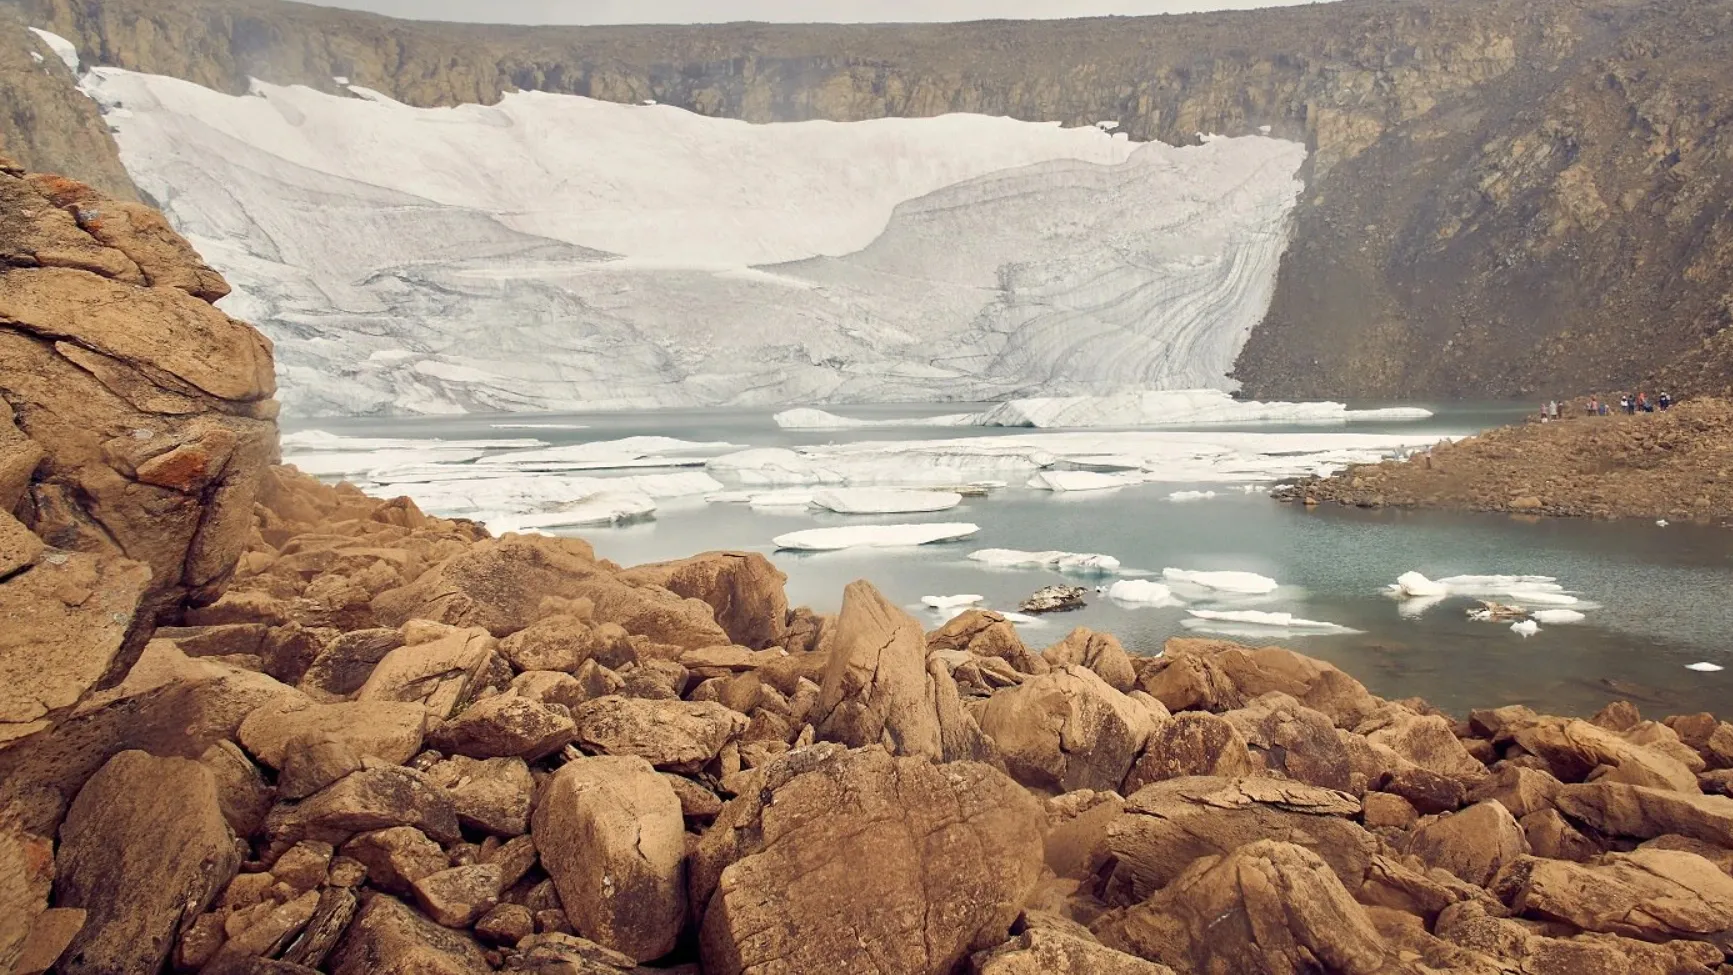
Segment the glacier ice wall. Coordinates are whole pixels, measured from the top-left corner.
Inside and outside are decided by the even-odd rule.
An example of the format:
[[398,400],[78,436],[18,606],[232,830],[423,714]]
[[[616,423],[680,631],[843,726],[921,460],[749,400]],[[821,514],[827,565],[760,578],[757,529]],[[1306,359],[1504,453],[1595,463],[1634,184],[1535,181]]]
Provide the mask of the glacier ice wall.
[[756,126],[662,107],[626,106],[546,93],[511,94],[500,105],[416,110],[357,87],[352,98],[257,83],[249,96],[230,96],[177,80],[99,67],[85,76],[84,88],[104,106],[130,174],[237,289],[224,309],[258,324],[276,341],[285,405],[301,415],[962,399],[1223,386],[1238,350],[1268,307],[1297,192],[1303,146],[1265,138],[1213,139],[1200,146],[1139,145],[1104,131],[975,116]]

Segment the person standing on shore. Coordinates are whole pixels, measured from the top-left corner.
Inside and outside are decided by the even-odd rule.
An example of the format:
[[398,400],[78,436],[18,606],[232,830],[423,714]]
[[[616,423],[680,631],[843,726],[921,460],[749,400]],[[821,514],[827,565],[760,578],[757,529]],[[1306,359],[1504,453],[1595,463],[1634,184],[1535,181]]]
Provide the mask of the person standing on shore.
[[1669,393],[1663,392],[1659,398],[1659,406],[1662,411],[1667,411],[1673,403]]
[[1587,415],[1593,417],[1599,413],[1600,407],[1598,396],[1591,396],[1587,406]]

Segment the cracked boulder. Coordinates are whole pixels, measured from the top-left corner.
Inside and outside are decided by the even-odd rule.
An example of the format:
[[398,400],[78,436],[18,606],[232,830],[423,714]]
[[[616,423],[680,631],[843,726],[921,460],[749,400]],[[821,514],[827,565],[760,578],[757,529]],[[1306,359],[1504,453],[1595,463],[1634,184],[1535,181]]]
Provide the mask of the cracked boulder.
[[935,764],[923,758],[896,758],[880,747],[850,751],[827,743],[791,752],[755,770],[698,844],[691,885],[694,910],[701,918],[700,949],[705,971],[714,975],[775,971],[793,974],[869,971],[949,975],[972,953],[1001,945],[1037,882],[1042,868],[1042,814],[1034,799],[1003,773],[980,763]]
[[624,581],[661,587],[682,598],[698,599],[710,606],[716,621],[734,644],[758,650],[781,646],[787,635],[788,606],[785,591],[786,576],[764,557],[758,553],[710,552],[677,561],[638,566],[619,574]]
[[1609,854],[1598,863],[1584,864],[1527,857],[1519,859],[1499,878],[1495,891],[1515,913],[1540,920],[1562,921],[1585,931],[1613,934],[1646,941],[1695,940],[1707,942],[1724,951],[1733,950],[1733,880],[1711,861],[1690,852],[1658,849],[1640,849],[1634,852]]
[[1091,669],[1069,664],[993,694],[979,713],[980,728],[994,743],[1012,777],[1026,786],[1061,793],[1084,789],[1117,791],[1154,728],[1168,717],[1157,708],[1116,691]]

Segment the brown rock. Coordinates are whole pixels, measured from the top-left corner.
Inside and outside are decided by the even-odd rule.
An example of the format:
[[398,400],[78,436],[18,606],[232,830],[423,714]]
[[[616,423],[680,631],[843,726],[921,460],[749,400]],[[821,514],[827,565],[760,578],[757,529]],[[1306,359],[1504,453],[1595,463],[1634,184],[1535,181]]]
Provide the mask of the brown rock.
[[341,854],[364,865],[368,879],[374,885],[389,892],[411,897],[414,883],[450,866],[444,850],[419,830],[412,827],[403,826],[362,833],[343,845]]
[[707,702],[655,701],[609,696],[582,705],[575,714],[577,745],[594,754],[640,756],[661,770],[695,773],[716,758],[725,745],[739,737],[750,723],[748,718],[719,704]]
[[325,883],[334,850],[330,844],[316,841],[305,841],[296,844],[280,856],[271,867],[271,875],[278,881],[297,891],[313,890]]
[[595,630],[589,623],[574,616],[560,615],[543,618],[500,641],[499,653],[518,671],[548,671],[573,672],[588,659],[596,647]]
[[1246,742],[1253,758],[1262,766],[1293,780],[1329,789],[1348,790],[1353,787],[1350,758],[1329,716],[1304,706],[1286,694],[1269,694],[1242,708],[1226,712],[1222,717],[1236,728]]
[[212,773],[224,818],[238,837],[249,838],[260,826],[275,800],[275,796],[258,769],[238,745],[230,741],[221,741],[207,749],[198,760]]
[[[238,930],[231,929],[230,936],[215,953],[204,970],[216,972],[251,970],[247,966],[255,960],[277,955],[307,926],[317,912],[320,898],[317,892],[307,892],[284,903],[260,905],[257,916]],[[239,915],[231,915],[230,920],[234,921]]]
[[0,823],[0,965],[10,965],[30,935],[34,919],[48,909],[54,873],[54,846],[51,838],[25,832],[12,823]]
[[1414,806],[1401,796],[1379,792],[1369,792],[1363,798],[1364,809],[1363,824],[1369,828],[1387,828],[1405,830],[1416,824],[1419,815]]
[[55,906],[86,910],[86,923],[66,951],[60,970],[69,973],[155,972],[169,957],[179,925],[204,911],[236,872],[239,862],[232,833],[222,815],[211,773],[195,761],[155,758],[142,752],[128,751],[111,758],[80,790],[61,829],[55,888]]
[[443,629],[435,627],[420,627],[413,629],[405,627],[406,645],[390,651],[373,670],[356,695],[357,702],[409,702],[422,704],[433,722],[443,721],[461,710],[478,696],[493,663],[495,641],[480,629]]
[[548,597],[574,597],[574,584],[602,573],[589,546],[578,539],[515,535],[478,543],[434,566],[408,585],[381,593],[373,601],[373,613],[383,625],[398,626],[410,620],[431,620],[459,627],[479,627],[501,638],[523,629],[550,613],[541,608]]
[[480,699],[428,735],[428,745],[441,751],[480,759],[518,757],[528,761],[538,760],[562,748],[575,738],[575,726],[571,717],[561,705],[548,705],[512,694],[499,694]]
[[1080,665],[1092,670],[1113,688],[1122,692],[1129,692],[1136,687],[1137,676],[1129,656],[1120,642],[1112,635],[1094,632],[1086,628],[1079,627],[1071,632],[1066,638],[1043,651],[1042,656],[1050,666]]
[[1610,703],[1604,707],[1590,719],[1590,723],[1614,732],[1626,732],[1643,721],[1639,710],[1632,702],[1620,700]]
[[1013,778],[1025,785],[1058,793],[1084,789],[1118,789],[1157,722],[1167,717],[1116,691],[1091,670],[1069,664],[1062,669],[1030,678],[1021,685],[993,695],[979,715],[980,730],[995,744]]
[[[582,704],[606,694],[592,694],[578,679],[568,673],[548,671],[527,671],[514,678],[508,692],[544,704],[558,704],[573,712]],[[619,690],[619,681],[606,689],[607,694],[615,693]],[[587,662],[583,666],[593,668],[593,664]]]
[[476,864],[450,868],[424,877],[414,883],[413,888],[417,903],[436,923],[449,928],[467,928],[498,903],[501,877],[500,867],[493,864]]
[[975,955],[971,961],[973,975],[1171,975],[1170,969],[1106,947],[1096,941],[1045,930],[1031,930],[993,950]]
[[340,634],[319,649],[298,678],[298,687],[316,700],[335,700],[353,695],[361,689],[377,665],[390,653],[403,645],[403,639],[398,629],[372,628]]
[[13,975],[42,975],[53,970],[67,948],[86,923],[87,911],[75,908],[51,908],[35,916],[30,925],[29,934],[20,947],[12,969]]
[[465,934],[442,928],[388,895],[369,894],[330,959],[332,975],[487,975],[491,970],[479,945]]
[[950,620],[927,638],[928,651],[950,650],[966,652],[976,656],[1001,659],[1021,674],[1045,674],[1051,669],[1049,662],[1026,647],[1013,624],[1000,614],[982,610],[969,610]]
[[1464,882],[1443,870],[1423,868],[1417,860],[1410,858],[1405,862],[1390,856],[1379,855],[1372,858],[1365,883],[1355,893],[1356,900],[1369,907],[1383,907],[1406,912],[1430,924],[1444,911],[1457,904],[1468,902],[1479,903],[1500,914],[1505,913],[1504,907],[1482,888]]
[[686,918],[685,860],[686,844],[680,802],[668,782],[640,757],[603,756],[576,760],[563,766],[547,784],[533,818],[532,833],[543,864],[559,891],[561,905],[574,925],[601,945],[644,961],[661,957],[673,948]]
[[893,754],[942,758],[941,730],[932,703],[935,693],[926,664],[927,646],[917,622],[893,606],[869,583],[857,582],[845,589],[843,608],[836,626],[818,706],[811,718],[822,740],[838,741],[853,747],[888,742]]
[[1600,864],[1589,865],[1529,857],[1517,860],[1499,881],[1496,891],[1515,912],[1538,918],[1564,921],[1586,931],[1601,932],[1650,941],[1685,939],[1706,941],[1725,951],[1733,947],[1733,879],[1702,857],[1679,851],[1649,850],[1607,855]]
[[1489,800],[1498,801],[1515,816],[1519,818],[1552,806],[1561,788],[1561,783],[1548,772],[1516,766],[1504,766],[1474,788],[1469,797],[1474,803]]
[[[282,799],[296,800],[308,797],[366,766],[366,760],[350,742],[317,732],[313,732],[290,739],[284,750],[284,760],[277,779],[277,793]],[[424,713],[418,713],[418,720],[425,717]]]
[[1141,904],[1106,915],[1092,927],[1105,945],[1170,966],[1181,972],[1288,973],[1326,971],[1348,975],[1372,975],[1386,971],[1389,961],[1383,940],[1362,907],[1352,900],[1335,871],[1316,854],[1300,846],[1261,839],[1229,854],[1201,858],[1170,885]]
[[1360,803],[1348,794],[1275,778],[1187,778],[1155,783],[1128,797],[1124,813],[1109,826],[1107,845],[1118,861],[1110,884],[1111,903],[1134,903],[1167,886],[1200,857],[1226,853],[1265,837],[1303,845],[1321,855],[1353,890],[1363,882],[1369,858],[1376,852],[1376,839],[1350,818],[1361,813]]
[[[1044,860],[1056,877],[1080,880],[1094,877],[1112,856],[1108,841],[1110,826],[1124,809],[1125,800],[1113,792],[1090,792],[1086,791],[1053,798],[1048,804],[1048,828],[1043,844]],[[1063,812],[1058,808],[1070,800],[1084,800],[1090,804]]]
[[1351,729],[1374,710],[1376,702],[1361,684],[1334,666],[1276,647],[1256,649],[1225,642],[1176,638],[1168,641],[1163,656],[1151,662],[1142,673],[1140,686],[1174,712],[1189,710],[1227,711],[1242,707],[1272,690],[1288,694],[1307,707],[1325,714],[1339,727]]
[[34,565],[45,548],[41,540],[5,509],[0,509],[0,580],[8,577],[28,566]]
[[515,904],[499,904],[487,912],[475,925],[475,934],[483,942],[496,945],[512,946],[535,933],[535,924],[532,912],[526,907]]
[[1442,869],[1470,884],[1486,886],[1505,865],[1530,852],[1524,832],[1510,812],[1502,804],[1487,800],[1458,813],[1446,815],[1422,825],[1410,833],[1403,844],[1403,851],[1418,857],[1429,866]]
[[661,587],[683,598],[699,599],[711,607],[715,619],[733,643],[755,650],[781,646],[787,637],[788,608],[784,587],[787,577],[759,553],[709,552],[683,560],[635,567],[620,574],[622,581]]
[[356,895],[348,889],[328,888],[319,893],[319,899],[314,913],[305,926],[304,933],[282,956],[283,962],[319,969],[358,911],[359,901]]
[[392,764],[404,764],[421,749],[427,712],[416,704],[388,702],[317,704],[298,695],[286,695],[255,710],[239,727],[239,742],[261,763],[276,770],[283,767],[292,742],[326,741],[346,745],[357,757],[373,757]]
[[726,806],[716,825],[704,834],[694,859],[691,898],[702,919],[700,946],[705,972],[728,975],[778,968],[789,971],[893,971],[913,975],[950,973],[968,954],[1000,944],[1037,879],[1040,868],[1040,812],[1033,799],[1001,772],[977,763],[933,764],[923,759],[895,758],[879,747],[853,751],[825,744],[790,753],[751,774],[754,785]]
[[638,967],[630,957],[565,931],[561,932],[544,932],[527,939],[519,945],[519,952],[508,964],[506,971],[528,973],[555,972],[561,975],[614,975],[618,972],[642,973],[648,971],[667,972],[671,975],[699,975],[694,966],[683,966],[671,969],[651,969]]
[[1471,786],[1484,779],[1488,773],[1486,767],[1472,756],[1454,733],[1451,722],[1437,715],[1422,715],[1391,705],[1354,729],[1374,744],[1388,747],[1404,759],[1419,767],[1457,780]]
[[1131,794],[1154,782],[1191,776],[1217,776],[1230,778],[1251,775],[1255,768],[1245,740],[1233,723],[1207,712],[1182,712],[1156,725],[1146,742],[1142,752],[1124,781],[1122,792]]
[[1526,750],[1546,760],[1555,776],[1566,782],[1579,782],[1598,767],[1608,766],[1638,780],[1640,784],[1653,785],[1689,793],[1700,793],[1694,772],[1673,756],[1661,750],[1633,743],[1613,733],[1584,721],[1575,720],[1564,723],[1544,723],[1516,732],[1516,740]]
[[1682,835],[1733,849],[1733,797],[1690,795],[1674,791],[1606,782],[1564,785],[1560,790],[1556,801],[1558,809],[1573,820],[1584,823],[1605,834],[1646,839],[1668,834]]
[[1406,799],[1420,812],[1428,815],[1456,811],[1467,801],[1467,791],[1461,781],[1417,766],[1409,766],[1397,770],[1376,784],[1379,789]]
[[689,820],[708,822],[713,820],[722,810],[723,802],[714,792],[689,778],[671,773],[662,773],[680,801],[683,816]]
[[526,834],[535,785],[528,764],[521,758],[502,758],[479,760],[459,755],[428,766],[425,774],[430,782],[447,790],[456,809],[460,824],[504,839]]
[[312,838],[340,844],[353,834],[399,826],[413,826],[440,842],[453,842],[460,838],[456,808],[446,791],[429,782],[424,775],[406,767],[369,768],[350,775],[300,803],[278,805],[267,818],[264,829],[270,836],[285,843]]
[[1588,862],[1603,854],[1603,849],[1575,828],[1555,809],[1549,807],[1527,814],[1520,821],[1532,853],[1542,858]]

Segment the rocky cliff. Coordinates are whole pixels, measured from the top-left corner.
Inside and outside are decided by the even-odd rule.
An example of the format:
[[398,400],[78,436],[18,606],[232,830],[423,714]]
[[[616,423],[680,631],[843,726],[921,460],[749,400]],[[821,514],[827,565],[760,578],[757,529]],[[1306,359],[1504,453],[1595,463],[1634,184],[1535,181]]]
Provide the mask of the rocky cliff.
[[1237,372],[1256,396],[1494,396],[1577,391],[1664,375],[1684,390],[1723,388],[1733,359],[1733,266],[1728,116],[1733,107],[1720,65],[1733,61],[1733,2],[1709,0],[1681,3],[1350,2],[1263,11],[1152,18],[914,26],[760,26],[530,29],[403,22],[268,0],[6,0],[30,22],[72,37],[88,59],[242,92],[249,76],[334,90],[337,76],[419,106],[492,101],[515,87],[625,101],[652,99],[702,112],[759,121],[979,112],[1079,124],[1116,119],[1133,137],[1185,142],[1201,130],[1238,135],[1262,130],[1309,144],[1309,182],[1270,317],[1242,353]]

